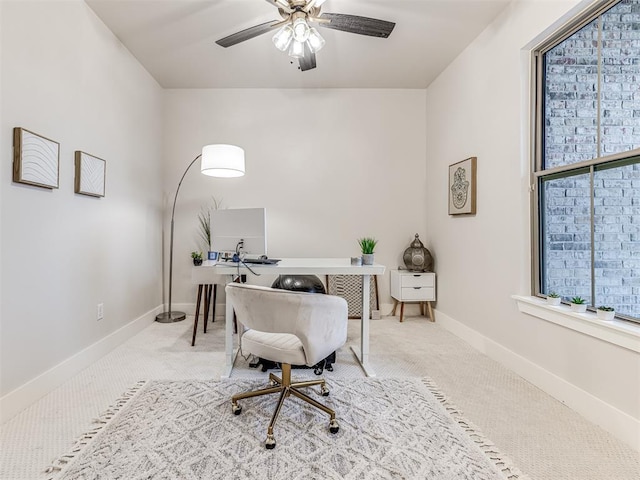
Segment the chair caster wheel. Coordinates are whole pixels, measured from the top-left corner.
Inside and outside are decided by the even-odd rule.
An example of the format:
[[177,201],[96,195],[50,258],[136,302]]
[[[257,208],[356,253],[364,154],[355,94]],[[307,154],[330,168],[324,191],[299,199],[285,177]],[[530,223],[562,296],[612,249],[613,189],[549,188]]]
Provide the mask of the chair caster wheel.
[[324,383],[323,385],[322,383],[321,388],[321,395],[324,396],[329,396],[330,391],[329,390]]
[[265,445],[266,449],[271,450],[275,448],[276,444],[275,437],[272,435],[267,434],[267,440],[266,438]]
[[241,411],[242,413],[242,408],[239,404],[235,403],[236,404],[232,404],[232,411],[234,414],[235,415],[240,415]]
[[339,426],[337,421],[334,419],[332,420],[331,420],[329,425],[329,429],[332,434],[336,434],[339,430]]
[[277,382],[273,380],[269,380],[268,385],[270,387],[274,387],[278,385],[278,382]]
[[326,365],[325,369],[328,371],[332,372],[333,370],[333,366],[331,364],[327,364],[329,365]]
[[323,369],[318,367],[314,369],[314,374],[317,375],[321,375],[323,371]]

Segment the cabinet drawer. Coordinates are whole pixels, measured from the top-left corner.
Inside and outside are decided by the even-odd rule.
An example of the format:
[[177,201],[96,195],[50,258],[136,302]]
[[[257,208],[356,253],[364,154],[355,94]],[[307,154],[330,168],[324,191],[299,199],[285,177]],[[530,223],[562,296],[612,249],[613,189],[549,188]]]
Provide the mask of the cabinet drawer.
[[400,275],[400,282],[403,289],[406,287],[435,287],[435,274],[429,274],[425,273],[423,274],[404,274]]
[[403,287],[401,290],[401,301],[435,301],[435,287]]

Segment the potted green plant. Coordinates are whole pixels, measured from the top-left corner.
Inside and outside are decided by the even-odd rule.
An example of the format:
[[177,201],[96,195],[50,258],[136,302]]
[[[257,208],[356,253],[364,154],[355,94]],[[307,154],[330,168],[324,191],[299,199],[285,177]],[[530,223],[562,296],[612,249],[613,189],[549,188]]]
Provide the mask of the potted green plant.
[[202,246],[208,251],[207,258],[209,260],[217,260],[217,252],[211,251],[211,211],[221,208],[222,200],[219,201],[213,196],[210,205],[202,206],[198,216],[199,235]]
[[560,305],[561,301],[561,299],[560,295],[553,291],[548,294],[546,298],[547,304],[554,306],[556,306]]
[[586,300],[579,296],[575,296],[571,298],[570,303],[571,310],[578,313],[584,313],[586,310],[587,305],[586,304]]
[[612,307],[606,306],[602,305],[604,306],[599,306],[597,309],[597,317],[602,320],[609,321],[613,320],[615,317],[615,309]]
[[371,237],[364,237],[357,240],[360,246],[362,255],[362,261],[363,265],[374,265],[374,251],[377,244],[377,240]]
[[198,266],[202,265],[203,261],[202,253],[200,252],[195,251],[191,252],[191,258],[192,256],[194,266]]

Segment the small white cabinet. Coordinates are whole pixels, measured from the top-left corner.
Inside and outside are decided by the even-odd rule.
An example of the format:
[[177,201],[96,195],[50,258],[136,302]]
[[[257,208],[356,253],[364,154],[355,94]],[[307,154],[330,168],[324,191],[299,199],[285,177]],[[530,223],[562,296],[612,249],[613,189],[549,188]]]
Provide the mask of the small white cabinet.
[[436,300],[436,275],[432,272],[414,272],[403,270],[391,270],[391,295],[394,300],[394,305],[392,315],[395,315],[396,309],[399,302],[400,304],[400,322],[403,322],[404,302],[419,302],[422,316],[425,314],[425,307],[428,308],[429,317],[431,321],[435,321],[431,302]]

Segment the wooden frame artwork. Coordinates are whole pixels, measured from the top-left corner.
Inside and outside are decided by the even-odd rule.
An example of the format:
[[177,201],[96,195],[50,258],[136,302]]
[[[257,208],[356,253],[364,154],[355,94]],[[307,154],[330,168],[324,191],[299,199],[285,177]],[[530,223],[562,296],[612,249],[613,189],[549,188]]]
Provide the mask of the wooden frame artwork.
[[449,204],[448,211],[449,215],[471,215],[476,214],[476,169],[477,157],[471,157],[462,161],[449,166],[449,181],[448,188]]
[[105,197],[105,192],[106,166],[106,161],[81,151],[75,151],[75,193],[97,197]]
[[52,140],[20,127],[15,127],[13,143],[14,148],[13,171],[13,181],[50,189],[59,189],[59,166],[60,144]]

